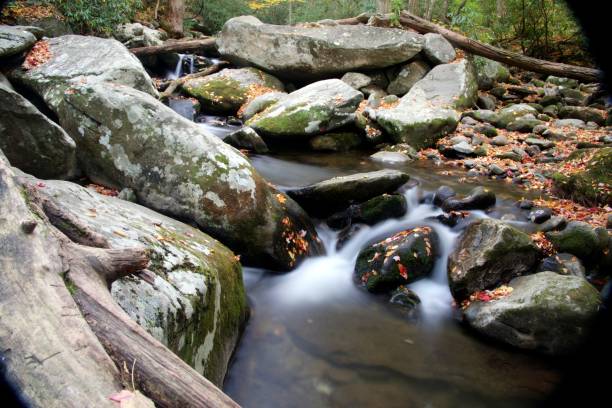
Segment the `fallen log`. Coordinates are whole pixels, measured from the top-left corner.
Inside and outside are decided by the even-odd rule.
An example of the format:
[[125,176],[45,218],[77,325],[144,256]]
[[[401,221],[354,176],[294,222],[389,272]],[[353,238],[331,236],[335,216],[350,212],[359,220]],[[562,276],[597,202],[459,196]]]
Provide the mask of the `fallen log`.
[[139,47],[130,49],[131,52],[138,57],[142,57],[162,54],[175,53],[192,53],[216,50],[216,39],[210,36],[209,38],[179,41],[169,41],[161,45],[157,46]]
[[0,152],[0,300],[0,344],[7,376],[32,407],[116,407],[109,397],[127,388],[137,392],[133,394],[158,407],[238,407],[235,402],[154,338],[127,315],[112,299],[109,288],[114,280],[135,273],[147,273],[148,255],[143,248],[109,249],[106,241],[86,226],[77,222],[46,193],[44,182],[25,175],[10,167],[4,155]]
[[530,57],[517,53],[494,47],[466,37],[453,31],[447,29],[422,18],[416,16],[406,11],[402,11],[400,17],[400,23],[421,33],[437,33],[442,35],[455,46],[473,54],[481,56],[509,65],[514,66],[530,71],[550,75],[571,78],[586,82],[600,82],[602,79],[602,72],[596,69],[546,61]]

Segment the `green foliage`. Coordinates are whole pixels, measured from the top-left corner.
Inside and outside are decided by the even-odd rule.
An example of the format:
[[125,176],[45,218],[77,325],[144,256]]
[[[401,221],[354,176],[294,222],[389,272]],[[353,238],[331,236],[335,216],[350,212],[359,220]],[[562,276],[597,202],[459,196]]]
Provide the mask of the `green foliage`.
[[130,21],[136,12],[142,5],[141,0],[52,0],[52,3],[58,7],[68,22],[76,32],[101,34],[108,35],[116,25]]

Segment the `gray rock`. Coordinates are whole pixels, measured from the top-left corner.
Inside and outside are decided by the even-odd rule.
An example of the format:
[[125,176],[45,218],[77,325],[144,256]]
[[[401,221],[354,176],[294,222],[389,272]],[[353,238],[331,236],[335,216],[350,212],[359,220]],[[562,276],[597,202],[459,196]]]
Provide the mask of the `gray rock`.
[[577,80],[563,77],[552,76],[552,75],[546,79],[546,83],[547,82],[554,85],[561,86],[569,88],[575,88],[579,85]]
[[387,164],[401,164],[409,162],[414,161],[414,158],[409,156],[406,154],[399,152],[380,151],[371,155],[370,159],[376,162]]
[[552,216],[550,219],[541,224],[538,228],[539,231],[546,232],[564,229],[567,225],[567,221],[565,217],[559,216]]
[[402,286],[393,291],[390,296],[389,303],[399,306],[404,309],[411,313],[414,313],[418,307],[420,305],[421,301],[417,294],[410,289]]
[[509,142],[506,136],[502,135],[498,135],[500,136],[496,136],[491,139],[491,144],[497,146],[504,146],[508,144]]
[[553,124],[556,127],[573,127],[581,129],[584,129],[586,125],[585,122],[579,119],[560,119],[554,121]]
[[67,135],[65,131],[39,111],[33,104],[15,91],[4,76],[0,73],[0,148],[9,160],[11,165],[37,177],[47,179],[62,179],[71,178],[76,175],[77,170],[76,159],[76,146],[71,137]]
[[[129,187],[136,192],[139,202],[158,211],[191,221],[242,255],[246,262],[265,263],[276,269],[288,269],[309,253],[318,253],[321,248],[316,239],[316,234],[305,213],[291,200],[272,189],[255,170],[244,156],[215,136],[210,134],[197,124],[185,119],[149,95],[128,87],[95,82],[74,87],[65,93],[66,103],[60,113],[60,121],[65,130],[76,139],[79,159],[87,176],[102,184],[118,188]],[[305,230],[304,250],[297,251],[286,244],[283,236],[293,231]]]
[[606,119],[605,112],[598,109],[588,107],[570,106],[565,106],[560,109],[558,114],[559,118],[564,119],[578,119],[584,122],[594,122],[599,125],[604,125]]
[[560,253],[546,258],[541,261],[538,267],[538,271],[549,271],[558,273],[562,275],[569,275],[584,278],[585,276],[586,270],[581,261],[574,255],[567,253]]
[[356,72],[348,72],[342,76],[341,80],[346,83],[353,88],[358,90],[361,88],[366,87],[372,84],[372,79],[368,76],[364,74]]
[[0,25],[0,58],[9,57],[18,54],[27,50],[33,46],[37,39],[35,35],[28,31],[22,28],[4,25]]
[[363,99],[363,95],[339,79],[331,79],[313,83],[292,93],[260,114],[248,121],[246,123],[265,137],[278,138],[305,137],[325,133],[354,121],[355,117],[355,112],[359,104]]
[[480,109],[482,110],[468,111],[463,113],[464,118],[466,117],[473,118],[481,122],[494,123],[498,120],[498,116],[496,112],[490,110]]
[[492,88],[496,82],[503,82],[509,78],[510,74],[507,68],[500,63],[480,56],[474,56],[474,64],[476,68],[476,72],[478,87],[480,89],[487,90]]
[[423,51],[424,55],[435,65],[451,63],[456,57],[455,49],[442,35],[435,33],[428,33],[423,36],[424,40]]
[[388,93],[400,96],[405,94],[420,80],[430,71],[429,65],[423,61],[417,60],[409,63],[403,66],[393,80],[391,80],[387,89]]
[[442,185],[438,188],[435,193],[433,199],[433,204],[439,206],[443,204],[446,200],[452,197],[456,196],[456,192],[451,187]]
[[533,145],[538,146],[540,149],[544,150],[549,149],[555,146],[555,142],[549,140],[531,137],[524,140],[527,145]]
[[245,149],[261,154],[269,152],[268,147],[262,138],[251,128],[246,126],[245,126],[240,129],[232,133],[223,139],[224,142],[239,149]]
[[533,131],[533,129],[537,126],[543,125],[545,123],[535,118],[533,115],[529,114],[521,117],[513,121],[506,126],[507,130],[525,133],[529,133]]
[[166,34],[160,31],[149,28],[139,23],[128,23],[126,24],[121,24],[115,28],[112,35],[116,39],[121,42],[129,48],[142,47],[157,46],[162,45],[167,36]]
[[488,167],[490,174],[499,176],[505,174],[506,172],[506,170],[498,165],[494,163],[493,163],[488,166]]
[[370,199],[363,203],[351,206],[346,210],[335,214],[327,219],[327,224],[334,229],[339,229],[344,228],[352,224],[362,223],[368,225],[374,225],[388,219],[402,217],[407,211],[407,202],[404,196],[399,194],[385,194]]
[[203,77],[190,79],[182,83],[181,87],[187,94],[196,98],[201,102],[204,107],[213,111],[222,112],[235,112],[249,100],[250,95],[254,90],[264,88],[269,90],[269,92],[278,92],[284,90],[284,85],[275,77],[255,68],[242,68],[240,69],[224,69],[217,73]]
[[497,127],[501,128],[505,128],[512,122],[519,118],[529,114],[534,115],[534,116],[538,114],[537,110],[533,107],[527,104],[517,104],[501,109],[498,113],[496,119],[493,124]]
[[476,85],[472,67],[466,59],[458,63],[438,65],[412,87],[410,91],[401,99],[398,105],[390,109],[379,110],[377,117],[377,121],[397,143],[406,143],[418,149],[433,146],[439,138],[455,129],[460,117],[458,110],[472,105],[476,98]]
[[471,224],[460,236],[456,247],[449,257],[448,270],[449,286],[454,297],[459,300],[467,299],[474,292],[486,289],[491,289],[517,276],[532,272],[539,260],[539,250],[527,234],[501,221],[490,219],[482,219]]
[[496,107],[496,100],[493,96],[489,95],[479,95],[477,101],[477,106],[483,109],[490,110],[494,110]]
[[508,284],[513,288],[512,293],[498,300],[487,302],[475,301],[465,310],[465,318],[469,325],[485,335],[519,348],[534,350],[553,355],[570,353],[583,343],[601,303],[598,292],[585,279],[573,276],[564,276],[551,272],[542,272],[533,275],[516,278]]
[[237,343],[248,312],[247,300],[243,284],[240,264],[229,249],[199,230],[136,204],[115,198],[102,195],[73,183],[49,180],[44,182],[44,192],[78,221],[106,239],[112,248],[146,247],[150,252],[150,262],[147,272],[120,279],[112,284],[111,295],[130,317],[199,372],[218,385],[223,381],[232,352]]
[[10,78],[15,80],[37,93],[55,113],[59,113],[60,105],[64,100],[64,92],[73,85],[77,85],[85,82],[89,84],[100,82],[125,85],[157,97],[157,92],[151,79],[138,59],[132,54],[119,42],[113,39],[104,39],[96,37],[68,35],[48,40],[51,57],[46,63],[27,71],[20,69],[10,72]]
[[326,216],[346,208],[353,203],[360,203],[380,195],[394,192],[409,180],[409,176],[405,173],[389,169],[365,173],[359,173],[346,176],[337,177],[308,186],[287,191],[288,195],[294,199],[310,213],[316,216]]
[[536,208],[529,213],[528,218],[530,220],[534,223],[539,224],[541,224],[550,219],[552,215],[552,210],[549,208]]
[[475,187],[468,195],[463,198],[452,197],[444,201],[441,208],[446,212],[464,210],[485,209],[495,204],[496,200],[495,194],[491,191],[482,187]]
[[306,27],[285,26],[266,24],[251,16],[243,16],[230,19],[225,24],[217,40],[219,51],[223,57],[241,65],[254,65],[274,74],[290,77],[317,78],[345,72],[389,67],[409,60],[422,49],[423,37],[417,34],[398,29],[381,28],[362,25],[346,25]]

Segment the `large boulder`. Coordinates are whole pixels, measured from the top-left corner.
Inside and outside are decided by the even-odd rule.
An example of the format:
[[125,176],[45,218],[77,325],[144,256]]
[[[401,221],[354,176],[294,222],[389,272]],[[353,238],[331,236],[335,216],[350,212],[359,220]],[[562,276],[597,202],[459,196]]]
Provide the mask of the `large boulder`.
[[546,237],[552,244],[555,249],[559,252],[564,252],[572,254],[590,264],[596,263],[604,249],[599,247],[600,240],[595,229],[589,223],[578,221],[571,221],[565,228],[559,231],[551,231],[546,233]]
[[506,296],[492,301],[473,301],[465,311],[465,318],[469,325],[485,335],[519,348],[535,350],[554,355],[570,353],[580,346],[588,334],[592,322],[601,304],[598,291],[583,278],[574,276],[563,276],[553,272],[541,272],[534,275],[519,277],[509,282],[508,286],[512,288],[512,292]]
[[37,40],[35,35],[21,28],[4,25],[0,25],[0,58],[9,57],[20,53],[29,49]]
[[367,173],[360,173],[337,177],[308,186],[287,191],[288,195],[293,198],[310,213],[319,216],[326,216],[346,208],[353,203],[360,203],[380,195],[393,192],[409,180],[408,174],[395,170],[381,170]]
[[532,106],[527,104],[515,104],[502,109],[492,118],[491,122],[497,127],[502,128],[506,128],[510,124],[519,118],[528,115],[537,115],[538,111]]
[[458,110],[473,105],[477,96],[477,88],[471,64],[466,58],[456,63],[439,65],[434,68],[422,79],[414,85],[406,95],[402,97],[398,105],[390,109],[381,109],[377,111],[377,122],[389,133],[396,143],[406,143],[418,149],[433,146],[438,139],[455,129],[460,118]]
[[287,197],[271,188],[260,176],[242,154],[196,124],[182,117],[146,93],[124,86],[97,82],[70,88],[64,95],[66,102],[60,113],[60,120],[64,128],[77,142],[79,158],[84,171],[90,178],[103,184],[120,188],[128,187],[134,190],[139,202],[158,211],[192,222],[243,256],[247,262],[261,264],[280,269],[289,269],[309,253],[317,253],[322,250],[312,225],[300,207]]
[[448,266],[448,276],[450,289],[454,297],[459,300],[465,299],[475,292],[495,287],[512,279],[517,276],[529,273],[536,267],[540,254],[539,250],[527,234],[501,221],[490,219],[483,219],[473,223],[465,229],[458,240],[457,246],[449,257]]
[[274,74],[286,77],[318,78],[355,70],[383,68],[407,61],[422,50],[423,36],[403,30],[359,25],[310,26],[306,27],[264,24],[256,18],[251,16],[234,17],[227,21],[218,37],[217,44],[222,56],[238,64],[256,66]]
[[41,178],[70,178],[76,174],[76,147],[75,143],[62,128],[42,114],[33,104],[15,91],[4,76],[0,73],[0,147],[12,165],[28,173]]
[[146,272],[123,278],[113,283],[111,289],[112,296],[123,309],[155,338],[168,347],[186,362],[216,384],[221,385],[230,359],[248,315],[248,307],[242,279],[241,266],[232,252],[220,243],[197,229],[133,203],[116,198],[102,195],[73,183],[53,180],[41,182],[28,176],[25,182],[51,199],[83,226],[90,228],[106,240],[111,248],[127,248],[139,246],[147,248],[151,261]]
[[246,123],[265,137],[274,138],[307,137],[325,133],[354,121],[356,108],[363,99],[363,94],[339,79],[330,79],[313,83],[290,94],[251,119]]
[[182,89],[189,95],[198,99],[206,109],[215,111],[236,113],[240,107],[248,101],[251,96],[257,93],[283,91],[285,86],[275,77],[255,68],[245,68],[241,69],[226,69],[214,74],[199,78],[189,79],[182,84]]
[[553,186],[558,194],[562,196],[569,197],[586,205],[612,205],[612,173],[610,170],[612,167],[612,146],[599,149],[593,149],[578,151],[574,152],[568,159],[569,168],[575,167],[580,170],[571,172],[565,171],[553,174]]
[[60,104],[64,101],[63,94],[71,86],[83,83],[108,82],[125,85],[156,96],[157,92],[151,79],[138,59],[132,54],[119,41],[88,36],[67,35],[48,40],[51,57],[48,61],[30,70],[18,69],[9,73],[10,77],[29,88],[42,97],[49,107],[57,113]]
[[384,240],[369,246],[360,252],[356,262],[355,273],[358,280],[371,292],[382,292],[394,290],[398,287],[415,281],[428,275],[432,272],[438,253],[438,239],[434,230],[430,227],[420,227],[400,232]]

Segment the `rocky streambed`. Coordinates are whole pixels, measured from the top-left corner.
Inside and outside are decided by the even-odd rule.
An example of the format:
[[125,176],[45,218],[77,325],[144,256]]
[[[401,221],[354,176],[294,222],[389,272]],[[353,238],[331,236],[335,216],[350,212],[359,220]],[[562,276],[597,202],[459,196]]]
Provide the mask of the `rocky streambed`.
[[[250,16],[229,20],[218,38],[218,52],[234,66],[211,56],[161,56],[139,62],[125,46],[160,44],[163,39],[135,24],[118,28],[114,40],[68,35],[39,41],[24,28],[2,28],[2,55],[8,67],[0,77],[3,161],[16,167],[1,174],[25,193],[43,199],[47,220],[67,238],[82,245],[113,248],[144,247],[151,258],[146,269],[108,284],[115,303],[154,338],[245,406],[289,406],[418,405],[528,406],[540,404],[561,380],[558,365],[582,344],[609,288],[610,255],[609,180],[610,139],[607,103],[598,86],[555,77],[538,78],[456,51],[442,36],[364,25],[345,27],[329,21],[297,27],[269,26]],[[554,205],[555,195],[576,199],[574,210]],[[171,82],[149,77],[169,64]],[[249,48],[240,44],[253,35],[261,40]],[[24,64],[18,59],[33,46]]]

